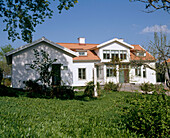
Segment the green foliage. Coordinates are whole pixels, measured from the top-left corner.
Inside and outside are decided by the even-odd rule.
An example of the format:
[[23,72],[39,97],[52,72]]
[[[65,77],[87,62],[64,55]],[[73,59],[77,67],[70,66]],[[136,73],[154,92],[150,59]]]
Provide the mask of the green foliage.
[[11,85],[11,79],[10,78],[6,78],[2,80],[3,84],[4,85],[8,87],[12,86]]
[[0,86],[3,78],[3,71],[0,67]]
[[[87,83],[84,91],[84,96],[85,96],[89,97],[87,96],[92,97],[94,96],[94,90],[95,84],[94,86],[94,81],[91,81]],[[97,92],[99,97],[101,94],[101,89],[100,84],[101,83],[97,82]]]
[[95,86],[93,81],[91,81],[87,83],[86,86],[85,90],[84,91],[84,95],[86,96],[93,97],[94,95],[94,88]]
[[141,134],[147,137],[168,137],[170,132],[170,127],[169,125],[170,121],[169,114],[170,116],[169,100],[167,95],[163,94],[158,95],[157,93],[154,93],[154,95],[147,95],[137,94],[134,98],[130,98],[127,100],[130,105],[132,106],[125,108],[125,112],[123,116],[125,118],[124,122],[125,121],[127,128],[133,132],[138,132],[136,133]]
[[40,49],[40,53],[38,50],[34,49],[33,48],[34,52],[35,60],[34,59],[33,63],[29,66],[33,69],[39,74],[40,78],[37,80],[36,81],[40,80],[41,81],[43,85],[48,87],[51,86],[50,80],[52,76],[52,64],[57,61],[57,59],[53,59],[53,60],[50,58],[48,53],[45,52],[47,51],[41,50]]
[[24,85],[25,83],[25,88],[27,91],[41,94],[42,90],[42,86],[35,81],[29,80],[27,81],[23,81]]
[[146,92],[154,91],[155,88],[153,84],[151,83],[142,83],[140,87],[141,89],[142,90]]
[[105,83],[104,88],[105,91],[117,91],[119,87],[119,84],[115,84],[112,82],[107,82],[109,83]]
[[53,89],[53,96],[56,96],[56,98],[63,99],[73,99],[75,96],[75,94],[72,87],[68,86],[58,86],[54,88]]
[[6,96],[13,97],[26,96],[26,93],[22,92],[21,90],[8,87],[4,86],[5,85],[0,85],[0,96]]
[[[3,30],[8,32],[8,39],[12,39],[12,41],[15,41],[16,39],[20,39],[20,35],[21,36],[23,41],[28,42],[28,43],[32,41],[32,33],[35,32],[35,28],[38,24],[42,24],[45,20],[45,18],[52,18],[53,14],[53,11],[50,6],[52,4],[50,1],[38,0],[33,0],[29,1],[25,0],[1,0],[0,3],[0,17],[3,17],[3,21],[6,25],[6,28]],[[79,1],[75,0],[59,0],[59,4],[57,8],[58,8],[60,13],[63,8],[67,10],[71,7],[72,7]]]
[[155,85],[151,83],[142,83],[140,87],[142,91],[143,90],[145,93],[153,91],[158,93],[165,92],[164,87],[162,84],[158,85]]
[[128,105],[125,101],[125,99],[128,95],[131,96],[135,93],[125,93],[122,92],[118,93],[113,93],[107,94],[98,100],[83,101],[81,100],[70,100],[48,99],[30,98],[22,97],[16,98],[12,97],[0,97],[0,138],[13,137],[80,137],[85,138],[87,137],[92,138],[123,137],[141,137],[134,133],[127,130],[125,125],[121,122],[121,108],[122,108]]
[[7,65],[7,62],[5,56],[6,53],[11,51],[15,49],[9,44],[9,45],[2,46],[0,49],[0,68],[4,69],[3,70],[3,72],[4,76],[8,76],[11,75],[11,65]]
[[168,0],[128,0],[131,1],[138,1],[144,3],[146,7],[145,8],[149,10],[146,12],[154,12],[156,10],[162,9],[168,12],[169,12],[170,6],[170,1]]

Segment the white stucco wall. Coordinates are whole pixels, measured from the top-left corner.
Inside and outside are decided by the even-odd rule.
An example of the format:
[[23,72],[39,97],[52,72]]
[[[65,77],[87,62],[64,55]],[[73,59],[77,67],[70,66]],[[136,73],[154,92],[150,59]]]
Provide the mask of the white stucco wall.
[[55,59],[56,58],[57,60],[55,64],[63,64],[64,66],[68,66],[68,70],[61,70],[61,75],[62,79],[65,83],[65,85],[72,85],[73,81],[73,61],[72,56],[65,52],[51,45],[44,42],[40,42],[42,43],[39,43],[26,49],[14,54],[12,57],[12,86],[15,88],[23,88],[24,86],[23,81],[29,80],[30,79],[34,80],[38,78],[38,73],[37,73],[32,69],[27,69],[25,68],[25,64],[31,64],[35,58],[33,49],[37,49],[39,50],[43,49],[44,50],[49,54],[51,59]]
[[[153,70],[149,68],[146,68],[146,78],[143,77],[143,66],[141,66],[141,76],[136,76],[135,73],[135,68],[131,68],[130,71],[129,75],[130,74],[129,82],[132,83],[140,83],[138,84],[144,83],[148,83],[146,82],[156,84],[156,72]],[[147,64],[151,66],[151,67],[155,67],[155,63],[149,63]]]
[[[73,78],[73,86],[85,86],[87,82],[92,81],[93,79],[93,74],[94,62],[74,62],[73,69],[73,75],[74,73]],[[79,79],[78,74],[78,69],[80,68],[85,68],[86,70],[86,79],[83,80]]]

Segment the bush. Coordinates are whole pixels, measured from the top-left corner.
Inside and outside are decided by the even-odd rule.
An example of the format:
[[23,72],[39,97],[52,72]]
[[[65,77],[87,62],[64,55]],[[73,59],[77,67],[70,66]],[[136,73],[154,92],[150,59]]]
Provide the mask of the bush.
[[3,78],[3,71],[0,67],[0,86]]
[[141,87],[141,91],[142,89],[145,93],[146,92],[154,91],[155,88],[153,84],[151,83],[142,83],[140,87]]
[[7,78],[6,77],[3,81],[5,86],[10,87],[11,85],[11,79]]
[[75,95],[75,94],[72,87],[68,86],[58,86],[54,88],[53,89],[53,95],[57,97],[55,98],[66,99],[73,99]]
[[84,91],[84,95],[86,96],[93,97],[94,95],[94,88],[95,86],[93,81],[89,81],[91,82],[88,82]]
[[151,83],[144,83],[140,86],[141,90],[143,90],[145,93],[153,91],[158,93],[163,92],[165,92],[164,87],[162,84],[158,85],[155,85]]
[[0,85],[0,96],[6,96],[13,97],[17,97],[25,95],[26,94],[22,91],[18,89],[7,87],[3,85]]
[[112,82],[107,82],[109,83],[105,83],[104,88],[104,90],[109,91],[117,91],[118,87],[119,89],[119,84],[115,84]]
[[139,134],[142,134],[147,137],[168,137],[168,136],[170,132],[169,124],[170,120],[169,115],[170,115],[170,111],[168,103],[169,103],[168,98],[168,96],[164,94],[157,94],[156,92],[152,95],[143,95],[141,94],[134,97],[136,98],[130,99],[127,101],[130,103],[130,107],[126,108],[126,109],[123,116],[125,119],[124,121],[128,129]]

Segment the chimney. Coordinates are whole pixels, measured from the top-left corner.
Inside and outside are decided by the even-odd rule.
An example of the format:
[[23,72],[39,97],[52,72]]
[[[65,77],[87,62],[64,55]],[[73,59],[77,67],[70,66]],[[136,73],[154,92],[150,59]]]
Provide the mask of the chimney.
[[119,41],[123,42],[125,40],[123,38],[119,38]]
[[79,37],[78,40],[79,44],[85,44],[85,38],[83,37]]

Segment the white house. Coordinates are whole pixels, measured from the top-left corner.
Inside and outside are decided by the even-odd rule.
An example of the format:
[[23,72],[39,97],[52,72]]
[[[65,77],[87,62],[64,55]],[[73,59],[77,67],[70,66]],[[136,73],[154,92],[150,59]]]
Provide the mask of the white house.
[[[155,58],[143,48],[139,45],[131,45],[123,41],[123,39],[119,39],[115,38],[106,42],[99,44],[89,44],[85,43],[85,38],[79,38],[79,43],[55,43],[43,37],[42,38],[31,43],[9,52],[6,55],[7,63],[12,65],[12,86],[15,88],[23,88],[24,86],[23,82],[30,79],[34,80],[38,78],[38,74],[32,69],[30,67],[34,59],[34,55],[33,48],[38,50],[43,49],[49,54],[51,59],[57,58],[57,60],[52,67],[58,74],[52,77],[52,82],[57,85],[61,78],[61,83],[65,85],[76,86],[85,86],[87,82],[92,81],[94,76],[93,71],[95,67],[96,71],[97,81],[103,85],[107,82],[111,81],[115,83],[142,83],[147,82],[155,84],[156,82],[156,75],[155,71],[148,68],[143,65],[137,66],[131,66],[133,62],[137,63],[141,61],[155,68]],[[115,63],[111,62],[113,58],[118,58],[120,63],[116,62]]]

